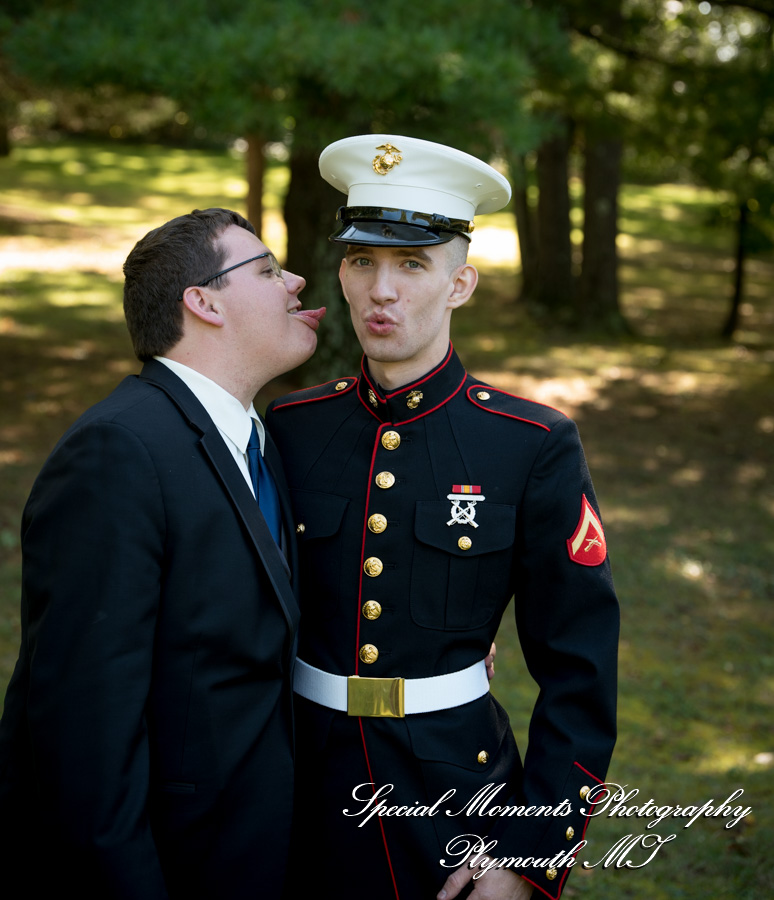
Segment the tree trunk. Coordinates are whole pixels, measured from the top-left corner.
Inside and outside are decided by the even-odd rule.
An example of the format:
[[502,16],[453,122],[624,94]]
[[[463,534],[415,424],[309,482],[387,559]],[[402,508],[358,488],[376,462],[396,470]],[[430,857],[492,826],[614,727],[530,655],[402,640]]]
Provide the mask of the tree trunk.
[[542,144],[538,151],[537,164],[537,176],[539,192],[538,212],[537,217],[538,259],[537,314],[565,318],[572,307],[573,292],[572,261],[570,234],[569,158],[571,134],[569,123],[564,124],[561,133]]
[[247,137],[247,152],[246,156],[248,189],[247,206],[247,217],[254,227],[258,237],[262,239],[263,229],[263,197],[265,166],[265,158],[263,152],[264,141],[262,137],[256,134],[252,134]]
[[744,272],[744,266],[746,255],[746,237],[748,221],[748,205],[746,201],[739,203],[739,212],[737,229],[736,265],[734,275],[734,289],[730,311],[720,335],[725,338],[732,338],[739,324],[739,315],[743,294]]
[[607,331],[620,332],[629,329],[619,307],[618,262],[616,242],[622,143],[617,137],[587,140],[584,171],[584,219],[583,262],[579,285],[576,315],[579,324]]
[[522,155],[509,160],[509,169],[513,186],[513,199],[521,265],[521,280],[519,299],[524,302],[536,300],[538,278],[537,255],[537,227],[535,211],[529,204],[528,193],[528,181],[526,163]]
[[318,331],[318,348],[314,356],[299,372],[299,383],[314,383],[356,373],[362,352],[352,330],[348,306],[342,295],[338,278],[339,265],[344,254],[344,245],[331,243],[327,238],[334,231],[336,210],[347,202],[345,195],[333,188],[320,177],[318,165],[319,149],[310,150],[295,146],[290,161],[290,182],[284,205],[284,214],[288,235],[286,268],[306,278],[307,285],[300,298],[306,308],[327,307],[327,314]]

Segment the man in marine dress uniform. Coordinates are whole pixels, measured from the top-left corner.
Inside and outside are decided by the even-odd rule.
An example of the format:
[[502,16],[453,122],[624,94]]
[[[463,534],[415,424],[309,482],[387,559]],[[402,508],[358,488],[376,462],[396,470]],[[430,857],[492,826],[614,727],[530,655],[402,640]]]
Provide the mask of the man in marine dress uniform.
[[[456,895],[471,874],[464,850],[479,849],[481,860],[499,863],[465,888],[478,898],[527,898],[533,891],[557,899],[589,820],[585,794],[605,777],[614,744],[618,614],[600,517],[576,426],[553,408],[507,394],[468,375],[449,342],[450,316],[476,289],[477,272],[466,260],[473,215],[502,208],[511,196],[507,179],[479,160],[446,146],[395,135],[363,135],[335,142],[319,158],[322,176],[349,196],[331,239],[346,246],[339,278],[364,355],[360,374],[286,396],[271,405],[266,419],[285,461],[300,546],[302,625],[295,681],[299,749],[296,816],[298,863],[291,871],[291,896],[301,896],[329,878],[338,897],[404,900]],[[507,604],[513,595],[520,642],[530,672],[539,686],[523,763],[505,712],[488,691],[484,660]],[[512,815],[497,815],[497,807],[521,808]]]

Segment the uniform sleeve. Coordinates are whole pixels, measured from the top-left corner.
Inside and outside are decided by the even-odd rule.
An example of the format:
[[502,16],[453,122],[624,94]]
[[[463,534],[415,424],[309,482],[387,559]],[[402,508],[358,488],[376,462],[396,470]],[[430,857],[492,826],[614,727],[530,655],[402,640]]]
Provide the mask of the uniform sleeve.
[[[527,752],[524,762],[523,796],[517,802],[527,806],[572,809],[567,814],[526,816],[501,820],[497,856],[532,857],[532,865],[512,867],[545,895],[558,898],[570,869],[566,864],[534,864],[568,854],[583,837],[589,820],[584,791],[605,778],[615,741],[619,612],[606,553],[600,553],[601,523],[590,477],[576,428],[572,420],[563,420],[547,435],[530,474],[519,519],[517,541],[515,612],[519,635],[526,663],[540,690],[530,722]],[[599,530],[586,510],[586,502],[596,516]]]
[[145,709],[151,682],[154,634],[163,575],[164,515],[158,479],[146,448],[131,431],[117,424],[98,423],[82,427],[59,445],[39,476],[25,511],[22,528],[23,566],[23,605],[27,618],[26,639],[30,665],[27,709],[36,780],[44,808],[44,825],[63,849],[80,890],[88,885],[84,895],[123,898],[165,898],[167,894],[147,815],[150,761]]

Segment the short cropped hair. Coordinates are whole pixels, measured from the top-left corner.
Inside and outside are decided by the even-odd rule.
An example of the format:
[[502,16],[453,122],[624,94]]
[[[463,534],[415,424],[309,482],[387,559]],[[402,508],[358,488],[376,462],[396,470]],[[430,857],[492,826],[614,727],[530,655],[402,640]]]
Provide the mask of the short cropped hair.
[[[124,262],[124,313],[136,356],[142,361],[163,355],[176,345],[183,336],[183,308],[179,300],[187,287],[198,283],[223,267],[226,254],[218,239],[230,225],[236,225],[256,234],[250,222],[236,212],[218,207],[204,210],[194,210],[189,214],[178,217],[151,231],[138,241]],[[217,289],[228,283],[226,275],[208,285]]]
[[449,265],[450,272],[461,266],[465,265],[467,261],[469,246],[469,240],[458,234],[445,244],[447,251],[447,258]]

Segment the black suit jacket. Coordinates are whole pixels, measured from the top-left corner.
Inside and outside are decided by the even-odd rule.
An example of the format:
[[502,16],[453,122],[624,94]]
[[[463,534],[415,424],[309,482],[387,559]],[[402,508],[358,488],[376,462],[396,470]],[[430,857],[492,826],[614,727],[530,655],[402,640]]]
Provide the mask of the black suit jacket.
[[[181,379],[154,360],[79,419],[58,443],[35,483],[23,515],[22,647],[0,724],[0,854],[5,896],[40,896],[57,896],[67,885],[88,898],[255,898],[279,893],[288,849],[293,783],[293,746],[290,684],[299,611],[289,575],[296,562],[291,544],[289,565],[274,542],[244,478],[211,419]],[[277,451],[269,440],[265,455],[277,481],[286,523],[292,521]]]

